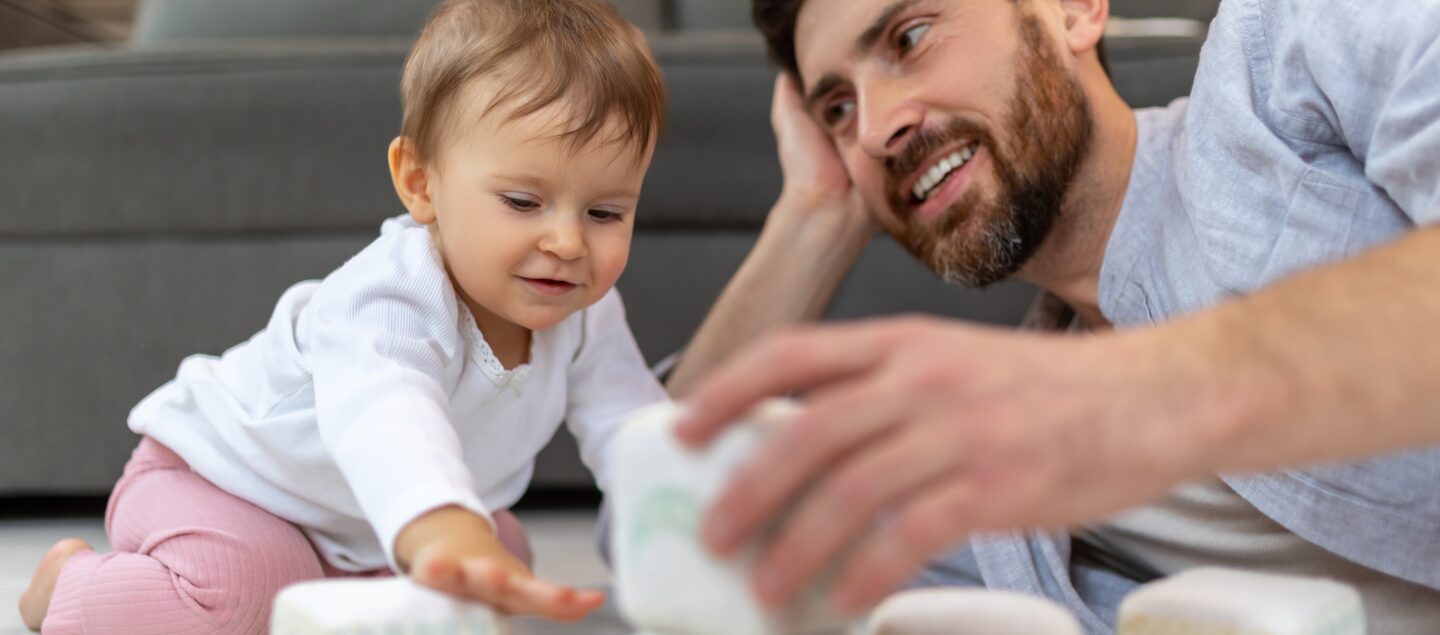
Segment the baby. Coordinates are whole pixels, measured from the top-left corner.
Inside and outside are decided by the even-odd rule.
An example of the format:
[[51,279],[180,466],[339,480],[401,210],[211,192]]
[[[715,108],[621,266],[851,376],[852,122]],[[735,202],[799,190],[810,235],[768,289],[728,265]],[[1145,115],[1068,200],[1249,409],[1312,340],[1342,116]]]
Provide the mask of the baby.
[[110,498],[105,527],[115,552],[99,555],[81,540],[62,540],[48,551],[20,602],[24,623],[47,634],[95,632],[259,633],[266,627],[273,598],[282,587],[304,579],[401,573],[436,589],[487,603],[502,612],[577,621],[602,604],[602,594],[559,586],[533,577],[523,531],[505,509],[524,494],[536,455],[565,420],[580,442],[582,456],[603,489],[608,483],[603,450],[626,413],[667,398],[638,351],[614,287],[627,262],[639,193],[666,107],[662,78],[639,32],[601,0],[448,0],[437,10],[407,58],[402,81],[403,129],[388,151],[393,184],[409,215],[385,221],[376,240],[322,281],[302,282],[284,292],[264,330],[220,356],[191,356],[174,379],[144,399],[131,413],[128,426],[143,437]]

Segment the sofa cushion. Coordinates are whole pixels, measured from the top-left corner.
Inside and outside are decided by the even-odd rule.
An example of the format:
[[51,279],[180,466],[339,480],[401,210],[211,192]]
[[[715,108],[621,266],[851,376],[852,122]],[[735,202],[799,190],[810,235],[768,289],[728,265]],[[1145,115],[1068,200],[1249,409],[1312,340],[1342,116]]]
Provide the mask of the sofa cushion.
[[[439,2],[434,0],[144,0],[138,10],[131,41],[134,46],[150,46],[178,41],[234,39],[317,37],[396,37],[408,39],[418,32]],[[662,0],[611,0],[626,18],[646,30],[659,30],[663,23]]]
[[134,45],[147,46],[179,40],[189,41],[221,39],[287,37],[369,37],[384,36],[411,37],[418,31],[439,1],[435,0],[390,0],[358,2],[351,0],[144,0],[138,9],[131,40]]
[[[0,57],[0,137],[7,140],[0,157],[0,209],[17,211],[0,215],[0,234],[37,235],[260,232],[306,230],[373,229],[384,216],[402,213],[386,170],[385,151],[401,123],[397,84],[407,42],[392,40],[320,40],[256,47],[240,43],[160,47],[117,53]],[[743,47],[659,39],[656,46],[672,99],[669,124],[645,187],[640,216],[642,227],[758,227],[779,189],[780,180],[767,113],[772,77],[752,36]]]

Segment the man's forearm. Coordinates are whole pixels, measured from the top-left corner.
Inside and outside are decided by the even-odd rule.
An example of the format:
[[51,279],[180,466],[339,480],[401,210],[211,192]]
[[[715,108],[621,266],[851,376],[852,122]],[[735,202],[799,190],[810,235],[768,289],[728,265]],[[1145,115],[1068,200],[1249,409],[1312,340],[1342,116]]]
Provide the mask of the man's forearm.
[[1239,408],[1212,410],[1213,427],[1206,431],[1219,470],[1264,470],[1309,463],[1352,459],[1440,443],[1440,228],[1428,228],[1339,264],[1297,275],[1274,286],[1156,331],[1169,342],[1190,344],[1176,349],[1177,358],[1193,352],[1215,377],[1212,403],[1235,402]]
[[687,349],[666,386],[672,396],[683,397],[702,376],[740,347],[775,329],[820,319],[839,286],[860,255],[874,231],[869,220],[850,212],[782,209],[783,201],[772,212],[756,245],[720,296]]

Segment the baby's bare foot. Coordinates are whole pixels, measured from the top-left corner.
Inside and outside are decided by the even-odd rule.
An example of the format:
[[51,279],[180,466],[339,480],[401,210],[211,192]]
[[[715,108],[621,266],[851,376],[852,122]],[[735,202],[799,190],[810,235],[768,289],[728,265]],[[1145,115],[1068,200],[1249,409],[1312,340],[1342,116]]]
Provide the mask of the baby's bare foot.
[[67,538],[56,543],[44,555],[34,574],[30,583],[20,597],[19,608],[23,621],[31,630],[38,631],[47,613],[62,566],[76,553],[94,549],[88,542],[75,538]]

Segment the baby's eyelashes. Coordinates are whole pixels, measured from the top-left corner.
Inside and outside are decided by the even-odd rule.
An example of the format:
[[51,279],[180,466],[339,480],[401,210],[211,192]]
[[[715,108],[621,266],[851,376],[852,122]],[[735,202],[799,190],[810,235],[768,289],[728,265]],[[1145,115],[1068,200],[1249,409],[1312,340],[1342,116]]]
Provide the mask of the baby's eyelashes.
[[499,196],[506,205],[518,211],[532,211],[540,207],[540,202],[511,195],[503,194]]

